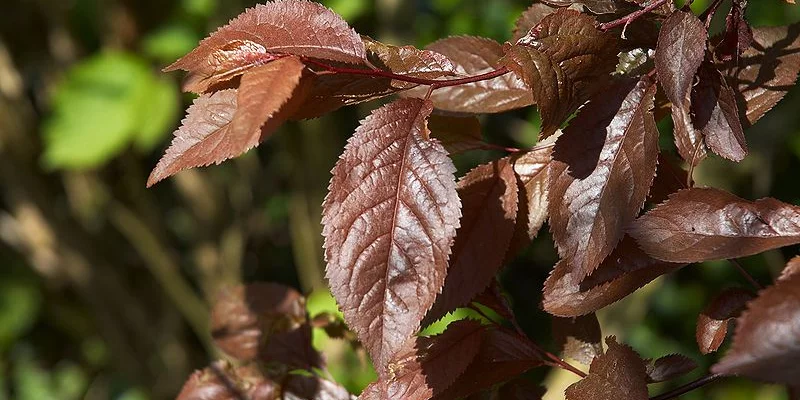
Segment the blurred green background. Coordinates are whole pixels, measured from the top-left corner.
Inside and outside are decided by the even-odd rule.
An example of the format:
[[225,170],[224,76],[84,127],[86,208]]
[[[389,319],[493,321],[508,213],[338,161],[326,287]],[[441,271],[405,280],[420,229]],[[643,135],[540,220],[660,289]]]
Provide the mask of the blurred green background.
[[[191,372],[220,356],[210,347],[207,329],[208,308],[221,286],[242,281],[266,280],[286,283],[308,294],[311,314],[336,308],[325,289],[319,220],[330,171],[347,137],[376,104],[345,108],[320,119],[290,124],[257,150],[219,166],[184,172],[147,190],[144,181],[170,139],[192,97],[178,92],[179,74],[161,74],[159,70],[195,46],[202,37],[254,3],[242,0],[10,0],[6,0],[0,18],[0,285],[0,399],[172,399]],[[681,351],[697,360],[702,368],[680,382],[699,377],[718,356],[700,356],[693,341],[696,314],[724,287],[747,285],[730,264],[719,262],[689,267],[658,281],[599,314],[604,333],[617,335],[647,358]],[[474,34],[506,41],[516,18],[531,2],[522,0],[332,0],[323,2],[345,17],[360,32],[394,44],[425,44],[447,35]],[[800,90],[794,89],[778,107],[747,132],[752,155],[738,165],[711,157],[697,172],[698,183],[729,189],[746,198],[771,196],[800,205]],[[551,343],[548,317],[538,309],[540,287],[557,257],[546,228],[534,244],[501,274],[524,330],[547,347]],[[334,377],[355,392],[374,378],[363,354],[316,331],[315,344],[326,354]],[[534,111],[523,110],[483,118],[486,139],[496,143],[523,147],[535,144],[539,121]],[[691,394],[685,399],[786,399],[781,388],[730,379]],[[800,20],[800,8],[777,0],[750,1],[749,19],[756,25],[778,25]],[[761,283],[768,284],[798,247],[741,260]],[[461,171],[500,155],[478,151],[456,159]],[[569,379],[556,372],[535,370],[529,376],[557,388]],[[560,399],[562,391],[555,389],[548,398]],[[707,2],[697,0],[693,6],[702,10]]]

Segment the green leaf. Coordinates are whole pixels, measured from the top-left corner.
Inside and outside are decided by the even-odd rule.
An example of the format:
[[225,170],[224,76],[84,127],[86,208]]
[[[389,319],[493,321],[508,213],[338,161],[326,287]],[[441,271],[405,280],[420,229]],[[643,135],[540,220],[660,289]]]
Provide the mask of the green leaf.
[[143,40],[142,49],[147,56],[160,62],[165,64],[170,63],[192,50],[197,44],[201,38],[191,29],[184,25],[171,25],[147,35]]
[[27,279],[16,279],[14,275],[3,277],[0,283],[0,355],[4,352],[14,341],[24,335],[27,330],[36,322],[41,304],[41,295],[34,282]]
[[44,125],[44,137],[45,151],[42,159],[46,167],[78,169],[98,167],[120,153],[130,142],[135,141],[140,149],[149,149],[165,134],[174,117],[178,103],[176,89],[173,84],[158,80],[148,65],[140,57],[118,52],[105,52],[90,58],[74,66],[57,86],[52,101],[53,113]]

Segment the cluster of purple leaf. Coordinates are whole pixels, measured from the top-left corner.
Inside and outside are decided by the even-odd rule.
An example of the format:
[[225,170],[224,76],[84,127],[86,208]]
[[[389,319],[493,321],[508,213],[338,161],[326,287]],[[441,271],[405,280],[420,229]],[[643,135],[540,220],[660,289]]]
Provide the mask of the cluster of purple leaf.
[[[391,46],[357,34],[341,18],[323,6],[306,0],[279,0],[250,9],[202,41],[197,48],[166,69],[189,71],[184,89],[199,94],[168,150],[151,174],[148,185],[188,168],[218,163],[255,147],[286,121],[317,117],[340,107],[398,93],[403,97],[378,109],[361,122],[333,170],[322,218],[328,281],[347,322],[371,357],[380,378],[363,392],[361,399],[448,399],[469,396],[492,387],[504,398],[539,398],[541,390],[515,377],[537,365],[565,366],[586,378],[567,389],[567,399],[647,399],[647,383],[669,379],[695,368],[691,360],[676,355],[649,362],[609,337],[605,353],[593,312],[625,296],[659,276],[696,262],[745,256],[800,242],[800,208],[771,198],[751,202],[714,188],[692,188],[691,171],[710,152],[738,162],[748,153],[743,129],[758,121],[795,84],[800,66],[800,25],[752,29],[743,18],[746,1],[734,0],[722,36],[708,38],[708,28],[719,1],[699,17],[667,1],[599,0],[537,2],[520,17],[511,40],[502,45],[487,38],[460,36],[443,39],[423,49]],[[800,282],[795,261],[778,283],[757,295],[735,290],[723,293],[698,320],[697,341],[703,353],[716,350],[725,338],[728,323],[744,308],[730,354],[712,370],[790,384],[800,375]],[[495,321],[452,323],[441,336],[417,337],[419,329],[456,308],[480,303],[517,325],[494,280],[498,271],[535,237],[547,218],[561,258],[544,286],[543,308],[554,315],[567,318],[563,344],[590,366],[588,376],[532,343],[519,329],[508,329]],[[473,168],[457,182],[449,154],[487,147],[474,114],[500,112],[535,105],[543,118],[539,145]],[[319,367],[319,358],[302,338],[271,339],[265,349],[259,335],[223,324],[225,330],[217,344],[235,358],[269,360],[297,368]],[[689,167],[688,173],[659,151],[656,121],[671,113],[678,152]],[[254,372],[217,368],[191,377],[184,392],[201,382],[235,375],[246,381]],[[619,61],[634,53],[648,56],[640,65],[628,66]],[[639,216],[646,202],[656,206]],[[341,398],[327,393],[313,398]],[[256,324],[249,319],[229,324]],[[559,128],[577,111],[562,132]]]

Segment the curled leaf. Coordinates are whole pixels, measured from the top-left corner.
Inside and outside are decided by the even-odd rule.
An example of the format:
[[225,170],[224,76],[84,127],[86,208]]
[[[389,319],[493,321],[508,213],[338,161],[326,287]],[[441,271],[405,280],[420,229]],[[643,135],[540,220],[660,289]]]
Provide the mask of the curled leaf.
[[543,18],[537,27],[509,48],[505,56],[500,62],[518,76],[531,88],[534,100],[539,106],[542,119],[542,129],[543,137],[551,135],[564,121],[573,112],[608,82],[608,75],[613,72],[618,61],[616,36],[610,33],[599,31],[595,26],[594,18],[573,10],[561,9]]
[[603,354],[602,337],[599,323],[595,314],[591,313],[583,316],[562,318],[557,316],[552,319],[552,327],[554,340],[562,355],[562,358],[569,358],[574,359],[585,365],[590,365],[594,358]]
[[628,232],[645,252],[658,259],[671,262],[690,263],[717,259],[738,258],[793,244],[800,243],[800,207],[784,203],[769,197],[751,202],[718,189],[691,188],[677,192],[664,203],[651,210],[631,224]]
[[682,376],[692,371],[697,368],[697,364],[691,359],[685,356],[678,354],[667,355],[652,362],[648,362],[646,365],[647,379],[648,383],[665,382]]
[[658,131],[651,111],[655,87],[646,80],[620,82],[607,93],[592,99],[571,122],[555,145],[548,188],[550,224],[559,252],[565,264],[574,270],[572,278],[581,279],[591,273],[614,249],[623,236],[625,225],[633,220],[643,205],[655,174],[658,152]]
[[727,335],[729,325],[732,321],[744,308],[747,302],[753,299],[753,295],[746,290],[734,288],[726,290],[716,296],[698,317],[696,332],[696,340],[701,353],[706,354],[716,351],[720,347]]
[[204,92],[213,84],[237,76],[251,68],[270,62],[276,55],[289,54],[363,65],[366,59],[365,49],[360,36],[339,16],[329,9],[317,3],[306,0],[276,0],[250,8],[200,42],[198,47],[165,69],[165,71],[184,70],[189,72],[184,88],[189,91]]
[[460,218],[460,204],[453,175],[456,170],[439,142],[428,139],[429,133],[425,121],[432,109],[432,103],[417,99],[401,99],[374,111],[359,127],[334,168],[328,194],[323,205],[323,220],[327,266],[326,275],[347,322],[368,350],[380,376],[386,376],[387,366],[409,337],[417,331],[423,317],[433,303],[444,282],[450,250]]
[[797,361],[800,357],[800,275],[795,274],[760,292],[757,298],[748,303],[747,309],[737,321],[737,326],[731,349],[720,362],[712,367],[712,372],[716,373],[740,375],[759,380],[796,385],[798,376],[800,376],[800,365]]
[[701,67],[698,74],[699,80],[692,90],[692,108],[694,112],[694,126],[701,131],[708,147],[718,155],[733,161],[741,161],[748,154],[747,145],[742,127],[734,93],[718,70],[709,63],[704,63]]

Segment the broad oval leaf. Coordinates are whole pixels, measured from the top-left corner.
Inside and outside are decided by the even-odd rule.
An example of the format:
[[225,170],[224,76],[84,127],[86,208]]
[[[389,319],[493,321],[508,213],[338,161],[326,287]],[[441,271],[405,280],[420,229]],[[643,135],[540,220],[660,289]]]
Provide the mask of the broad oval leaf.
[[531,88],[534,100],[539,106],[542,119],[542,127],[543,137],[549,136],[563,123],[566,118],[594,94],[608,83],[608,75],[613,72],[618,60],[617,40],[615,34],[599,31],[596,27],[594,18],[573,10],[560,9],[546,17],[526,36],[520,39],[508,49],[506,56],[499,62],[518,76]]
[[657,359],[652,362],[648,362],[646,366],[647,379],[648,383],[652,383],[663,382],[671,380],[686,374],[697,368],[696,362],[689,358],[680,354],[671,354]]
[[758,297],[747,305],[747,309],[737,321],[737,326],[731,349],[721,361],[711,368],[714,373],[742,375],[754,379],[796,385],[798,376],[800,376],[800,330],[800,275],[795,274],[760,292]]
[[687,265],[669,263],[657,260],[644,253],[629,236],[625,236],[617,247],[590,276],[582,280],[570,276],[573,272],[563,260],[558,263],[544,284],[544,297],[542,303],[544,310],[554,315],[568,317],[583,315],[600,309],[621,299],[660,276],[677,270]]
[[696,329],[696,339],[698,346],[702,354],[707,354],[715,351],[719,349],[727,335],[729,323],[744,309],[746,303],[755,297],[749,292],[743,289],[733,288],[724,291],[715,297],[712,301],[703,311],[698,317]]
[[590,274],[614,249],[623,236],[626,224],[633,220],[643,205],[655,174],[658,154],[658,131],[651,111],[655,87],[647,79],[639,81],[626,81],[618,83],[607,93],[592,99],[564,131],[554,148],[548,188],[550,224],[554,239],[564,263],[574,270],[572,277],[580,279]]
[[366,59],[366,52],[360,36],[337,14],[318,3],[306,0],[276,0],[250,8],[200,42],[199,46],[164,70],[169,71],[181,69],[189,72],[184,89],[203,93],[215,81],[229,79],[242,73],[248,69],[269,62],[277,54],[289,54],[363,65]]
[[701,131],[707,146],[718,155],[733,161],[741,161],[747,155],[748,149],[741,123],[734,93],[725,80],[721,73],[710,63],[704,63],[700,68],[698,75],[700,81],[692,88],[692,101],[691,106],[694,113],[694,126]]
[[298,103],[303,101],[304,91],[300,81],[304,66],[296,57],[288,57],[254,68],[243,76],[238,90],[228,89],[201,96],[190,106],[180,128],[174,133],[175,137],[167,150],[148,178],[147,187],[184,169],[219,163],[242,154],[254,147],[271,135],[293,112]]
[[717,259],[738,258],[793,244],[800,243],[800,207],[784,203],[769,197],[751,202],[718,189],[708,188],[691,188],[676,193],[664,202],[630,224],[629,233],[646,253],[658,259],[671,262],[690,263]]
[[594,358],[603,354],[602,335],[597,317],[594,313],[583,315],[584,316],[561,318],[563,317],[552,317],[552,328],[554,341],[560,351],[562,358],[571,358],[585,365],[590,365]]
[[614,337],[609,337],[606,341],[608,348],[605,354],[597,357],[592,361],[588,376],[580,381],[573,384],[566,389],[566,400],[617,400],[621,399],[634,400],[647,400],[648,396],[645,365],[637,353],[628,346],[617,343]]
[[460,218],[460,205],[454,177],[455,168],[440,144],[428,138],[426,119],[432,110],[431,102],[417,99],[401,99],[374,111],[357,129],[334,168],[328,194],[323,205],[323,230],[328,280],[348,324],[354,330],[370,354],[379,374],[385,375],[387,366],[409,337],[417,331],[421,320],[433,303],[444,282],[450,250]]
[[513,235],[518,207],[517,183],[512,164],[508,157],[475,167],[458,182],[458,190],[462,205],[461,226],[457,232],[449,268],[442,291],[437,297],[423,324],[433,322],[456,308],[467,304],[477,295],[488,287],[501,267]]
[[463,373],[479,352],[486,328],[476,321],[468,320],[452,322],[442,334],[431,337],[412,337],[389,368],[392,372],[391,376],[374,383],[360,398],[364,400],[388,400],[393,399],[416,400],[426,400],[443,392]]
[[[529,88],[518,78],[511,73],[493,79],[467,84],[441,88],[434,91],[430,97],[436,109],[446,111],[464,113],[496,113],[529,106],[533,101]],[[457,36],[438,40],[425,48],[443,54],[453,62],[459,75],[475,75],[492,71],[500,66],[499,60],[504,54],[502,45],[488,38],[465,36]],[[402,94],[408,97],[424,97],[427,93],[427,88],[418,88]]]
[[746,128],[752,125],[776,105],[795,84],[800,70],[800,22],[789,26],[771,27],[759,27],[753,29],[753,45],[740,56],[724,64],[723,71],[735,92],[740,111],[744,114],[742,121]]

